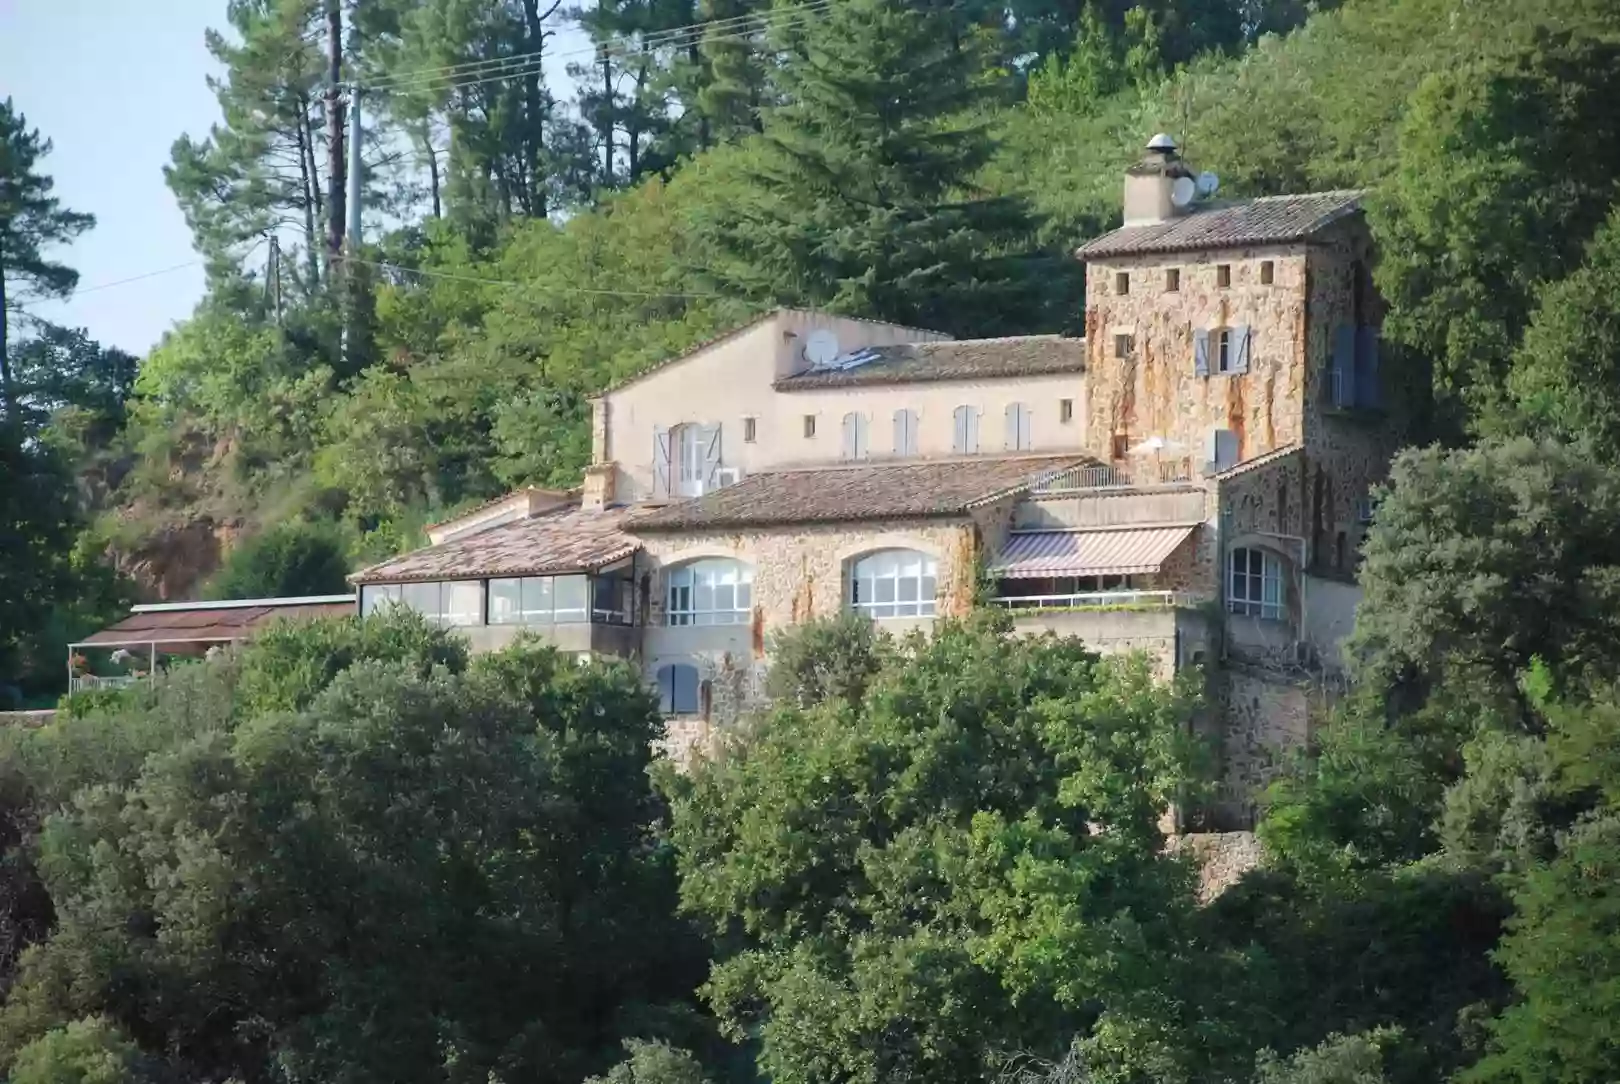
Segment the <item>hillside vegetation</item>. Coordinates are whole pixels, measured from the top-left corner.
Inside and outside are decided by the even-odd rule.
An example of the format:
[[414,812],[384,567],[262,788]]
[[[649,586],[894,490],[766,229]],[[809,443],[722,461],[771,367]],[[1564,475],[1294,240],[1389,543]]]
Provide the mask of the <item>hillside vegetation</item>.
[[[1172,131],[1231,195],[1366,186],[1394,373],[1425,442],[1397,457],[1363,550],[1349,689],[1265,796],[1259,829],[1266,862],[1211,904],[1157,830],[1170,797],[1199,799],[1211,752],[1189,741],[1198,688],[1154,682],[1141,659],[1099,659],[1077,641],[1018,637],[1005,614],[978,613],[898,643],[852,616],[794,630],[773,647],[769,708],[724,755],[681,778],[651,762],[657,707],[629,663],[575,665],[532,643],[469,660],[463,642],[407,613],[287,627],[126,693],[72,698],[50,726],[0,734],[0,1071],[11,1081],[746,1084],[1592,1084],[1620,1079],[1620,395],[1620,10],[1609,0],[1354,0],[1341,4],[854,0],[775,7],[745,35],[721,19],[766,11],[751,0],[618,0],[583,13],[599,51],[565,104],[536,75],[428,79],[421,72],[530,54],[548,40],[529,0],[367,0],[355,9],[296,0],[230,3],[220,130],[179,139],[168,179],[210,264],[210,291],[194,315],[142,360],[38,320],[29,305],[74,288],[61,249],[92,224],[50,198],[48,143],[10,102],[0,109],[0,357],[0,697],[55,694],[63,641],[139,593],[323,591],[356,561],[416,544],[423,521],[516,484],[572,485],[586,457],[586,397],[770,304],[812,305],[974,334],[1078,328],[1083,298],[1072,246],[1115,222],[1121,171],[1150,132]],[[377,94],[367,152],[368,244],[346,263],[326,252],[320,43],[335,12],[348,66]],[[701,36],[656,36],[702,18]]]
[[[180,596],[199,590],[226,544],[284,519],[337,520],[357,561],[418,543],[420,523],[516,484],[573,485],[588,455],[586,396],[773,303],[813,305],[979,334],[1080,328],[1083,300],[1073,246],[1117,222],[1120,174],[1152,131],[1175,131],[1198,164],[1218,170],[1230,195],[1366,185],[1378,192],[1373,224],[1393,245],[1380,272],[1420,395],[1431,365],[1446,403],[1478,381],[1497,387],[1541,281],[1568,273],[1607,207],[1616,142],[1609,87],[1616,16],[1609,5],[1581,0],[1542,3],[1359,0],[1284,30],[1173,58],[1163,20],[1087,15],[1020,80],[995,77],[1015,46],[957,9],[933,19],[966,29],[960,49],[917,52],[931,24],[874,31],[867,17],[805,19],[773,34],[764,62],[765,136],[744,125],[732,141],[684,151],[619,193],[597,184],[591,201],[553,222],[510,212],[494,194],[447,186],[437,218],[379,164],[371,178],[377,202],[392,200],[410,224],[382,236],[353,276],[372,291],[360,346],[344,356],[336,347],[340,310],[320,281],[292,282],[301,258],[285,244],[275,282],[242,234],[221,239],[229,206],[209,204],[178,163],[170,178],[216,265],[211,296],[142,363],[124,431],[80,452],[101,534],[149,589]],[[825,79],[816,48],[868,81],[855,95],[895,89],[913,115],[875,160],[867,149],[884,140],[814,90]],[[401,62],[400,30],[362,26],[356,66]],[[897,211],[855,223],[842,187],[898,190]],[[977,220],[952,225],[937,218],[952,183],[978,194]],[[1572,147],[1587,176],[1534,175],[1561,146]],[[1484,404],[1437,415],[1438,435],[1465,430]],[[264,76],[254,55],[231,55],[232,86]],[[948,130],[953,150],[938,161],[905,156]],[[1434,248],[1467,256],[1435,281]],[[1515,222],[1497,217],[1506,190],[1524,198]],[[907,279],[905,260],[936,265],[927,280]],[[1477,101],[1500,111],[1488,124],[1463,109]],[[389,112],[384,125],[408,133],[411,122]],[[905,286],[874,293],[861,276]],[[843,253],[824,248],[829,234],[847,238]],[[451,136],[472,139],[452,113]],[[248,35],[285,31],[246,23]]]

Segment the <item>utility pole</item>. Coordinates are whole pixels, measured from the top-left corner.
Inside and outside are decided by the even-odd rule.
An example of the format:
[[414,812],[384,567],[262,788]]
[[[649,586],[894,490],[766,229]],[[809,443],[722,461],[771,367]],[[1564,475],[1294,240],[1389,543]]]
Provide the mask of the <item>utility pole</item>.
[[349,256],[358,258],[361,242],[362,164],[362,143],[361,90],[358,83],[351,83],[349,87],[348,106],[349,114],[348,181],[348,197],[347,216]]
[[345,111],[342,85],[342,25],[341,0],[327,0],[328,64],[328,85],[326,89],[328,142],[328,199],[327,246],[329,279],[340,264],[346,228]]

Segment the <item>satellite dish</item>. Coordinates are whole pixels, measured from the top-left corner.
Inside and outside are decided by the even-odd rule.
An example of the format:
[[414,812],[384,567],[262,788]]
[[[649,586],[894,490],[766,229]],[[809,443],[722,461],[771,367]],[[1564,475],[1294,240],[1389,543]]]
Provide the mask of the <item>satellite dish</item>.
[[823,366],[829,364],[840,355],[840,347],[836,335],[828,329],[818,329],[809,335],[804,347],[804,356],[812,365]]
[[1171,201],[1176,208],[1184,208],[1191,204],[1197,194],[1197,189],[1193,179],[1186,177],[1179,177],[1174,180],[1171,189]]
[[1203,171],[1197,176],[1196,184],[1197,194],[1202,197],[1207,197],[1214,194],[1218,190],[1219,184],[1217,175],[1210,171]]

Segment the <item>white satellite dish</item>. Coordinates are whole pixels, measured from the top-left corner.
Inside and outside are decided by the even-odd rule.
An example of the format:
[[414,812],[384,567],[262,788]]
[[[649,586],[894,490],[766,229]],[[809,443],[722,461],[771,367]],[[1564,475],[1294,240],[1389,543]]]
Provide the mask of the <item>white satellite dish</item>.
[[1178,208],[1184,208],[1190,205],[1197,195],[1196,185],[1192,179],[1184,176],[1175,179],[1171,188],[1171,203]]
[[829,364],[840,355],[840,347],[836,335],[829,329],[819,329],[809,334],[804,347],[804,355],[807,361],[816,366],[824,366]]
[[1210,171],[1203,171],[1198,176],[1196,182],[1197,194],[1202,197],[1207,197],[1214,194],[1218,190],[1219,182],[1217,175]]

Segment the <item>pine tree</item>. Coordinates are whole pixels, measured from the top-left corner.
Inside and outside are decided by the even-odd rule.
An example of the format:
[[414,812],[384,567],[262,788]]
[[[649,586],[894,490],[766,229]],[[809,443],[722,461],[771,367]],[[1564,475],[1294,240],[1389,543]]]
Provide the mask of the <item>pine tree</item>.
[[994,89],[971,40],[947,9],[922,10],[898,0],[843,0],[806,27],[800,23],[779,77],[786,103],[765,110],[763,155],[746,170],[737,200],[719,202],[701,225],[719,254],[707,270],[720,286],[759,299],[828,309],[963,333],[1027,330],[1040,295],[1031,278],[1034,227],[1029,209],[1016,198],[983,196],[974,191],[974,177],[993,152],[991,136],[969,113]]
[[0,103],[0,402],[7,430],[19,425],[18,398],[10,363],[10,314],[20,301],[33,297],[64,297],[71,293],[78,281],[78,272],[46,257],[49,246],[66,242],[95,225],[93,216],[64,209],[52,194],[53,179],[37,171],[39,160],[49,154],[53,144],[27,125],[26,119],[9,98]]

